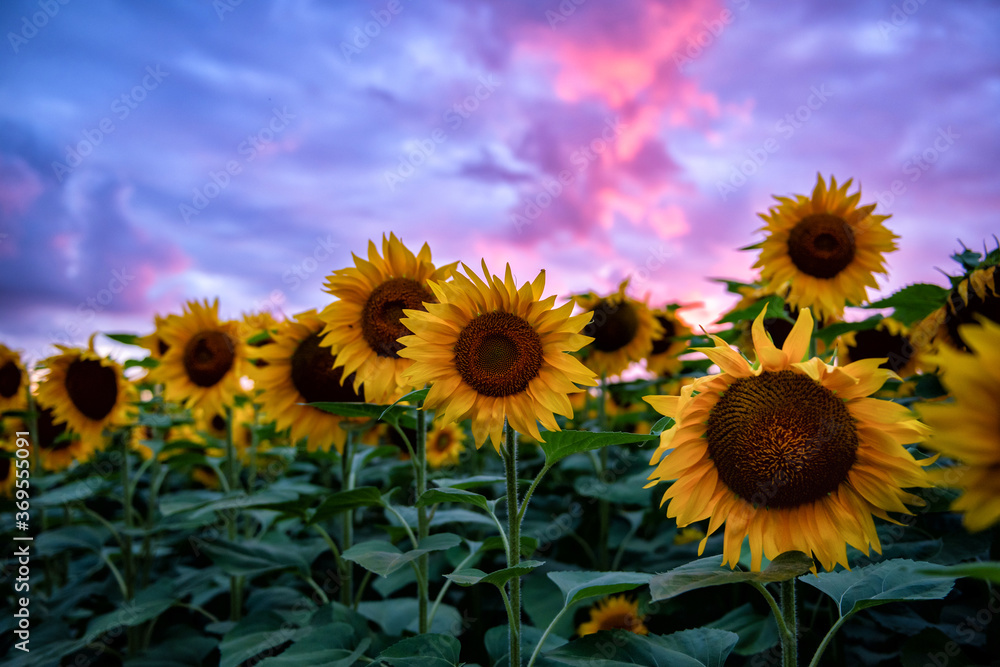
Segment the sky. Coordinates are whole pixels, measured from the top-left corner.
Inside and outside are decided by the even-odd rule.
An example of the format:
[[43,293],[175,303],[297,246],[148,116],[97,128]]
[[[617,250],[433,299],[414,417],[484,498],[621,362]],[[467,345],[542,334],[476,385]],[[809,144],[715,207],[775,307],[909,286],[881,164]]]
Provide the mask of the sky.
[[875,202],[900,240],[880,294],[914,282],[943,282],[960,240],[975,249],[1000,231],[1000,2],[926,0],[841,2],[590,0],[450,1],[190,0],[150,3],[98,0],[6,0],[0,8],[0,340],[34,360],[55,353],[52,343],[84,345],[92,331],[149,333],[155,313],[179,312],[186,300],[218,297],[224,318],[259,309],[289,315],[329,303],[323,279],[391,230],[414,250],[427,241],[437,263],[486,261],[498,274],[509,261],[520,283],[546,269],[548,293],[609,292],[631,275],[630,294],[654,304],[688,303],[682,314],[692,325],[708,325],[734,301],[713,278],[752,280],[755,253],[737,250],[762,239],[760,218],[777,196],[811,192],[818,173],[861,184],[862,204]]

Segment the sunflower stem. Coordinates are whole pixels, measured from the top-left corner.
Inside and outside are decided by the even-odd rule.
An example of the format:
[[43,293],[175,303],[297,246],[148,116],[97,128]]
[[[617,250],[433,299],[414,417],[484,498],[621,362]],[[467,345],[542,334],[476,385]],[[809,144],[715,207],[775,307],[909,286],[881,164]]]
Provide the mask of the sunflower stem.
[[827,633],[818,647],[812,659],[809,664],[809,667],[817,667],[824,652],[832,639],[841,626],[850,616],[850,614],[840,617]]
[[781,636],[783,667],[797,667],[798,663],[797,656],[797,643],[798,635],[795,584],[796,578],[780,582],[781,597],[780,595],[781,613],[785,626]]
[[[416,451],[415,467],[416,471],[416,497],[420,498],[427,488],[426,437],[426,414],[420,402],[417,406]],[[418,559],[418,586],[419,590],[418,609],[418,626],[420,634],[428,632],[429,580],[429,554],[423,554]],[[418,537],[421,542],[429,536],[429,520],[427,512],[427,506],[418,506]]]
[[[351,490],[352,484],[351,468],[354,450],[354,431],[348,431],[344,448],[341,457],[341,478],[343,491]],[[353,563],[345,560],[343,564],[343,580],[341,590],[341,603],[346,606],[351,606],[353,594]],[[346,552],[353,545],[353,525],[354,513],[352,509],[344,513],[342,529],[341,553]]]
[[[225,406],[226,428],[226,477],[230,491],[236,490],[238,480],[238,473],[233,434],[233,412],[230,406]],[[241,619],[242,605],[242,582],[239,576],[230,576],[230,620],[237,621]],[[235,509],[228,514],[227,530],[229,542],[236,541],[238,514]]]
[[533,667],[534,664],[547,638],[555,626],[565,613],[570,609],[571,605],[565,605],[546,628],[538,642],[528,662],[527,667]]
[[[507,567],[516,567],[520,561],[520,516],[517,497],[518,487],[517,462],[517,433],[506,420],[504,425],[506,444],[504,457],[507,498],[508,530],[509,535],[507,553]],[[514,576],[509,581],[510,593],[508,606],[510,655],[509,664],[514,667],[520,666],[520,616],[521,612],[520,593],[520,577]]]

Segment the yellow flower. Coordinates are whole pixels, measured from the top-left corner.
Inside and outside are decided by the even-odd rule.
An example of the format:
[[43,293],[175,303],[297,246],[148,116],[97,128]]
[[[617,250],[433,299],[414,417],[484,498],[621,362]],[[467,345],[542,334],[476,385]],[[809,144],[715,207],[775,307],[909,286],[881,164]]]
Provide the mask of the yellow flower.
[[438,469],[443,467],[457,465],[461,455],[465,450],[464,442],[465,434],[460,425],[453,423],[447,424],[435,423],[429,431],[426,440],[426,457],[428,466],[433,469]]
[[427,303],[427,311],[406,310],[402,323],[415,334],[401,338],[400,356],[414,361],[404,375],[413,386],[431,385],[424,406],[439,410],[439,418],[447,423],[470,418],[477,449],[489,438],[499,452],[505,418],[513,429],[543,441],[536,421],[550,430],[560,430],[553,413],[572,418],[573,413],[568,394],[579,391],[577,385],[595,385],[594,374],[570,355],[591,340],[579,333],[590,319],[590,314],[572,316],[572,301],[554,310],[555,296],[540,299],[544,288],[544,270],[533,281],[517,288],[508,264],[504,279],[490,275],[484,260],[485,283],[473,270],[463,264],[468,277],[456,272],[453,283],[430,282],[438,303]]
[[886,273],[883,254],[896,249],[896,236],[881,223],[891,216],[873,215],[875,204],[857,208],[860,192],[847,196],[850,179],[839,189],[833,177],[828,190],[822,176],[818,176],[818,181],[811,198],[799,195],[794,198],[774,197],[781,203],[760,216],[767,224],[761,230],[767,232],[767,238],[753,247],[762,251],[753,268],[761,268],[761,276],[770,289],[782,295],[792,308],[812,307],[820,319],[841,318],[847,301],[858,305],[868,300],[867,287],[878,289],[873,273]]
[[195,301],[188,302],[183,315],[168,317],[159,335],[168,347],[160,359],[160,365],[149,373],[150,381],[164,384],[164,398],[180,403],[189,408],[201,408],[211,413],[223,413],[225,405],[231,405],[235,396],[241,390],[239,381],[246,371],[246,344],[239,335],[239,324],[234,321],[220,322],[218,318],[218,299],[210,304],[206,301],[203,305]]
[[387,239],[383,236],[381,256],[373,242],[369,241],[368,262],[354,255],[355,266],[336,271],[328,277],[325,290],[339,299],[325,308],[320,315],[325,324],[323,346],[329,346],[336,359],[335,365],[343,368],[344,376],[354,375],[354,391],[359,392],[363,383],[366,401],[376,403],[392,403],[413,387],[402,376],[412,362],[398,354],[403,345],[397,339],[410,333],[401,322],[404,309],[424,310],[424,303],[435,301],[428,282],[446,280],[454,268],[454,263],[437,269],[431,261],[431,252],[426,242],[416,256],[393,234]]
[[[816,357],[803,362],[813,328],[811,313],[804,308],[781,349],[776,348],[763,331],[764,310],[754,321],[753,336],[759,364],[754,366],[714,335],[715,347],[698,349],[720,367],[721,373],[701,378],[683,389],[680,396],[650,396],[645,399],[659,412],[677,420],[663,435],[650,464],[656,466],[649,485],[673,481],[663,497],[668,517],[674,517],[680,527],[709,518],[708,536],[725,524],[724,562],[736,567],[744,538],[749,537],[752,570],[759,572],[764,555],[770,559],[793,549],[812,554],[827,571],[839,563],[847,567],[846,543],[863,552],[881,549],[872,515],[891,520],[886,512],[910,513],[906,506],[924,503],[903,488],[931,486],[926,471],[902,445],[920,441],[929,430],[900,404],[867,397],[895,374],[878,367],[880,359],[863,360],[843,367],[829,366]],[[705,548],[707,537],[700,544],[699,553]]]
[[864,359],[883,358],[887,360],[879,367],[891,370],[901,377],[908,377],[915,374],[919,369],[918,356],[909,336],[909,328],[892,318],[884,318],[872,329],[848,332],[838,338],[837,349],[838,365],[844,365]]
[[324,322],[319,318],[315,310],[309,310],[281,323],[275,333],[273,343],[260,349],[260,357],[267,364],[256,371],[256,387],[264,391],[259,398],[263,412],[275,421],[278,430],[291,429],[292,443],[306,437],[308,451],[328,451],[332,445],[341,453],[346,441],[346,431],[341,427],[353,421],[304,404],[316,402],[362,402],[351,377],[343,381],[343,367],[334,368],[334,358],[329,347],[322,347]]
[[607,597],[599,601],[595,606],[590,609],[590,620],[580,625],[577,630],[578,635],[582,637],[605,630],[613,630],[617,629],[626,630],[641,635],[648,635],[648,630],[643,623],[645,617],[638,614],[638,601],[631,601],[624,595]]
[[679,318],[676,308],[653,310],[653,315],[663,331],[652,340],[652,347],[647,356],[647,369],[658,376],[667,376],[675,374],[680,370],[682,363],[678,356],[687,350],[687,343],[684,339],[692,337],[692,330]]
[[103,430],[125,425],[128,421],[129,402],[135,399],[135,390],[133,385],[125,380],[121,366],[113,360],[100,356],[91,349],[78,349],[56,345],[62,353],[42,361],[48,372],[38,385],[38,401],[41,406],[51,408],[57,422],[66,422],[69,429],[79,434],[84,442],[101,443]]
[[174,314],[170,314],[165,317],[154,315],[154,322],[155,328],[153,332],[145,336],[138,338],[136,342],[140,346],[148,350],[151,358],[159,360],[169,348],[163,337],[163,330],[166,323],[175,321],[179,316]]
[[926,445],[946,456],[959,462],[959,466],[935,472],[937,482],[963,490],[952,506],[953,511],[963,512],[963,522],[970,531],[982,530],[1000,522],[1000,406],[1000,325],[983,318],[980,325],[965,325],[958,331],[973,353],[967,354],[950,347],[943,347],[928,360],[940,365],[942,382],[954,399],[952,403],[918,406],[918,410],[934,431]]
[[37,442],[32,444],[37,446],[40,464],[45,471],[58,471],[66,469],[75,462],[83,462],[89,459],[98,448],[103,444],[103,440],[83,439],[80,435],[69,430],[65,422],[56,423],[56,418],[52,409],[39,406],[37,428]]
[[673,540],[673,545],[680,546],[704,539],[706,536],[704,532],[696,528],[688,528],[680,528]]
[[574,301],[593,319],[583,332],[593,338],[592,342],[581,351],[585,365],[600,376],[614,376],[625,370],[631,363],[640,361],[651,353],[654,339],[663,338],[664,329],[645,303],[627,297],[625,293],[628,283],[626,279],[620,285],[617,293],[602,297],[592,293],[575,296]]
[[973,270],[949,291],[945,305],[935,311],[914,327],[912,337],[916,343],[926,344],[932,341],[968,352],[967,343],[959,328],[972,329],[978,326],[982,318],[994,322],[1000,322],[1000,274],[995,266],[984,264]]
[[18,353],[0,343],[0,413],[8,411],[25,410],[27,406],[27,398],[26,391],[29,381],[29,377]]

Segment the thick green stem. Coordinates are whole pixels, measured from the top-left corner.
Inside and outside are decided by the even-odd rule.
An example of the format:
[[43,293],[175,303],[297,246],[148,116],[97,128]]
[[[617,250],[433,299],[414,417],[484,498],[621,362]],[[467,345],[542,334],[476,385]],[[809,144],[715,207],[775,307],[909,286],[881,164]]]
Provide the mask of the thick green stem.
[[[426,413],[419,404],[417,408],[416,451],[416,459],[415,463],[416,475],[416,497],[420,498],[427,488],[426,437]],[[417,559],[418,573],[418,626],[420,634],[428,632],[429,622],[428,612],[429,600],[429,554],[423,554]],[[429,536],[429,527],[428,508],[423,505],[417,508],[418,514],[418,537],[421,542]]]
[[[225,409],[226,423],[226,477],[230,491],[236,491],[238,484],[238,472],[233,433],[233,411],[228,405]],[[235,621],[240,620],[242,612],[242,582],[240,577],[230,576],[230,620]],[[228,538],[231,542],[235,541],[237,533],[237,526],[238,512],[234,509],[229,513],[227,530]]]
[[[505,420],[506,445],[504,455],[507,498],[508,528],[509,537],[507,555],[508,567],[518,566],[520,560],[520,516],[517,497],[518,487],[517,460],[517,434]],[[520,592],[520,578],[515,576],[508,581],[510,590],[508,612],[509,619],[510,665],[516,667],[520,665],[520,617],[521,613]]]
[[785,624],[784,631],[780,633],[781,637],[783,667],[797,667],[798,663],[797,656],[797,646],[798,634],[795,587],[796,579],[792,578],[786,581],[781,582],[781,615]]
[[[348,431],[344,448],[341,458],[341,478],[343,490],[351,490],[353,477],[351,473],[354,450],[354,431]],[[341,590],[341,603],[346,606],[351,606],[353,593],[353,563],[343,560],[343,580]],[[343,517],[341,548],[341,553],[350,549],[353,543],[353,524],[354,514],[353,510],[348,510]]]

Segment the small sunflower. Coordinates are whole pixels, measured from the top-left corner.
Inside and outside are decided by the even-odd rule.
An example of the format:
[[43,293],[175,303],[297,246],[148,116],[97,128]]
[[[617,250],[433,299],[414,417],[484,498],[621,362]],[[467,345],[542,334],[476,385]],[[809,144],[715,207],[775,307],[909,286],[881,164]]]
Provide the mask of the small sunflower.
[[884,318],[872,329],[848,332],[839,337],[837,345],[838,365],[846,365],[864,359],[883,358],[887,360],[879,367],[890,370],[904,378],[915,374],[919,370],[918,356],[909,336],[909,328],[893,318]]
[[940,366],[942,382],[954,399],[951,403],[918,406],[918,410],[934,430],[927,446],[960,463],[957,467],[936,471],[937,480],[945,485],[960,488],[963,493],[952,505],[953,511],[963,512],[963,522],[970,531],[980,531],[1000,522],[1000,325],[983,318],[980,325],[964,325],[959,332],[972,353],[964,353],[949,347],[942,347],[929,360]]
[[954,278],[955,286],[948,292],[946,304],[932,313],[914,328],[913,338],[921,343],[932,340],[963,351],[968,351],[968,347],[960,328],[970,329],[980,325],[981,318],[1000,324],[1000,273],[995,265],[989,265],[985,262],[979,267],[972,270],[963,278]]
[[38,400],[40,405],[51,408],[57,421],[66,422],[69,429],[79,434],[84,441],[101,442],[103,430],[125,425],[128,421],[129,402],[136,399],[134,386],[124,378],[121,366],[116,362],[93,351],[93,336],[90,349],[71,348],[57,345],[62,353],[42,361],[47,370],[47,374],[38,385]]
[[306,437],[308,451],[328,451],[332,445],[341,453],[346,441],[346,432],[341,425],[351,420],[304,404],[318,402],[363,402],[351,377],[344,382],[343,367],[334,367],[334,357],[330,348],[322,345],[324,325],[315,310],[309,310],[281,323],[274,335],[274,342],[260,349],[259,355],[266,365],[257,370],[257,387],[263,391],[259,398],[264,413],[274,420],[278,429],[291,428],[291,440],[295,442]]
[[691,337],[692,331],[680,318],[677,313],[677,308],[667,308],[652,311],[663,332],[653,339],[651,349],[647,356],[647,369],[658,376],[668,376],[676,373],[682,368],[682,361],[677,357],[687,349],[687,343],[686,339]]
[[832,176],[828,190],[822,176],[818,176],[818,182],[810,198],[798,194],[795,198],[775,197],[781,204],[771,208],[767,215],[758,214],[767,224],[761,230],[767,232],[767,239],[752,247],[762,251],[753,268],[761,268],[761,278],[775,291],[781,294],[793,308],[812,307],[820,319],[841,318],[847,301],[857,305],[867,301],[867,287],[878,289],[873,273],[886,273],[883,253],[896,250],[895,235],[881,224],[890,216],[873,215],[875,204],[857,208],[861,190],[848,197],[851,178],[840,189]]
[[581,350],[584,364],[600,376],[614,376],[625,370],[631,363],[640,361],[651,353],[655,339],[663,339],[664,329],[646,303],[629,298],[625,293],[628,283],[625,279],[616,293],[603,297],[590,293],[572,297],[576,304],[593,317],[584,331],[585,335],[592,337],[594,341]]
[[461,455],[465,450],[464,442],[465,438],[465,433],[459,424],[451,423],[447,424],[441,423],[435,423],[429,431],[426,438],[426,457],[428,466],[433,469],[438,469],[443,467],[457,465]]
[[645,617],[639,614],[637,601],[631,601],[624,595],[605,597],[589,610],[590,620],[580,625],[577,630],[577,634],[582,637],[602,631],[619,629],[629,631],[641,635],[647,635],[648,631],[643,622]]
[[166,324],[180,317],[174,314],[171,314],[165,317],[154,315],[154,324],[155,328],[153,332],[145,336],[139,337],[136,342],[141,347],[148,350],[152,359],[160,360],[169,348],[163,337],[163,330]]
[[225,405],[231,405],[236,394],[240,392],[240,378],[246,373],[246,345],[239,335],[239,323],[234,321],[220,322],[218,318],[218,299],[211,303],[187,302],[183,315],[168,318],[159,334],[167,346],[159,366],[150,372],[150,380],[164,384],[164,397],[190,408],[199,407],[211,413],[223,413]]
[[560,430],[553,413],[572,418],[573,413],[568,394],[579,391],[578,385],[595,385],[594,374],[568,353],[578,350],[590,340],[579,333],[590,319],[590,314],[572,316],[572,301],[554,309],[555,296],[542,299],[545,271],[518,289],[508,264],[504,279],[490,275],[484,260],[485,283],[470,267],[463,265],[468,277],[456,272],[453,283],[430,282],[438,303],[429,303],[426,310],[407,310],[402,323],[415,334],[401,338],[400,356],[414,361],[404,375],[414,386],[431,385],[424,407],[441,410],[440,419],[447,423],[470,418],[477,450],[489,436],[499,452],[505,417],[513,429],[543,441],[536,421],[553,431]]
[[51,472],[63,470],[71,466],[75,462],[83,462],[89,459],[98,448],[94,441],[86,439],[68,429],[65,422],[56,423],[56,416],[52,409],[40,407],[38,415],[36,444],[38,448],[39,460],[43,469]]
[[[245,313],[240,324],[240,336],[248,346],[248,360],[254,369],[264,366],[266,362],[259,358],[258,349],[273,342],[273,336],[278,327],[278,322],[269,311],[261,311],[254,313]],[[250,373],[255,377],[256,373]]]
[[27,406],[26,388],[30,380],[18,353],[0,343],[0,413],[8,411],[25,410]]
[[[879,367],[879,359],[862,360],[843,367],[829,366],[817,358],[801,361],[807,350],[813,326],[810,310],[804,308],[781,349],[776,348],[763,331],[764,310],[756,319],[752,329],[759,363],[755,367],[716,336],[714,348],[700,348],[722,371],[685,387],[680,396],[650,396],[645,398],[657,411],[677,421],[664,433],[650,464],[656,466],[648,486],[673,480],[663,497],[668,517],[675,517],[679,527],[709,518],[708,536],[725,523],[724,562],[736,567],[744,538],[749,537],[752,570],[759,572],[764,555],[770,559],[791,549],[811,553],[827,571],[839,563],[847,567],[846,543],[865,553],[881,550],[872,515],[892,521],[886,512],[910,513],[905,504],[922,505],[922,499],[902,489],[933,486],[921,464],[902,445],[922,440],[928,431],[903,405],[867,397],[895,374]],[[699,554],[704,550],[707,537],[700,543]]]
[[363,383],[366,401],[376,403],[392,403],[413,387],[403,377],[402,372],[413,363],[399,354],[402,346],[397,339],[410,333],[401,322],[404,309],[424,310],[424,304],[435,300],[428,281],[443,281],[454,271],[455,264],[435,268],[426,242],[416,256],[392,233],[387,240],[383,235],[381,256],[373,242],[369,241],[368,262],[354,255],[355,266],[339,270],[328,277],[325,290],[339,299],[325,308],[319,316],[325,323],[323,346],[329,346],[345,377],[354,375],[354,391],[358,393]]
[[679,529],[673,540],[673,544],[676,546],[680,546],[694,542],[699,542],[706,537],[705,533],[697,528],[688,527]]

